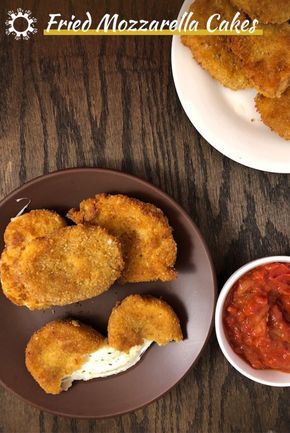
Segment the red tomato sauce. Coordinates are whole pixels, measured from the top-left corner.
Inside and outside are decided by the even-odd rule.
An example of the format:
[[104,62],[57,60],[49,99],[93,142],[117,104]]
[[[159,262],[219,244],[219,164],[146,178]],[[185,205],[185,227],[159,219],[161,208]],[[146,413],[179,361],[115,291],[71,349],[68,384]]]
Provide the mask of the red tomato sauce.
[[230,344],[235,352],[245,359],[255,369],[272,369],[290,372],[290,264],[284,263],[270,263],[252,270],[241,277],[233,287],[226,300],[223,315],[224,328]]

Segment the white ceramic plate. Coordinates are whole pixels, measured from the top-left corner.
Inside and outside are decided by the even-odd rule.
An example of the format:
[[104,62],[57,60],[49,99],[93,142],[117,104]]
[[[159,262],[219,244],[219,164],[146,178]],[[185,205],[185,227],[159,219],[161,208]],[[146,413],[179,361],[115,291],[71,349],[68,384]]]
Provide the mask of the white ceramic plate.
[[[172,44],[172,66],[174,81],[179,98],[186,113],[193,125],[208,142],[219,151],[233,160],[249,167],[261,170],[278,173],[290,173],[290,142],[281,138],[262,123],[254,105],[255,90],[248,90],[233,91],[224,87],[199,66],[193,58],[189,49],[182,44],[179,36],[174,36]],[[185,0],[179,14],[179,19],[189,8],[193,0]]]

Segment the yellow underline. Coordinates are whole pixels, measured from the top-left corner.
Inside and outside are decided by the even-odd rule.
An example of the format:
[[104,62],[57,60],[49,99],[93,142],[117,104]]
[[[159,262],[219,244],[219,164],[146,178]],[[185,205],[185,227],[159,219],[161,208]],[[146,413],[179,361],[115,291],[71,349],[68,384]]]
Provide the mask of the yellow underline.
[[193,36],[230,36],[259,36],[263,35],[263,29],[257,29],[251,33],[249,31],[245,31],[238,34],[236,31],[216,31],[212,33],[206,30],[188,31],[180,31],[176,30],[174,31],[166,30],[128,31],[124,31],[116,30],[118,31],[108,30],[109,31],[101,30],[97,31],[93,30],[84,31],[80,30],[75,31],[71,30],[49,30],[51,31],[44,30],[43,33],[44,36],[170,36],[177,35],[182,36],[186,35]]

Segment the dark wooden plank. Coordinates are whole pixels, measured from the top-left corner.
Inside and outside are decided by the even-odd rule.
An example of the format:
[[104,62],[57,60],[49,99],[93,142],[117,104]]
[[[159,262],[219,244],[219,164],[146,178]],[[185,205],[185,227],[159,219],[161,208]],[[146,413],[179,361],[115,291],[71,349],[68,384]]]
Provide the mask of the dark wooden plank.
[[[220,155],[201,138],[187,119],[177,98],[172,79],[170,61],[170,38],[45,38],[39,35],[29,41],[15,41],[1,33],[0,38],[1,67],[0,72],[1,102],[0,107],[0,198],[30,178],[61,168],[76,166],[93,166],[122,169],[152,182],[174,197],[190,214],[199,226],[211,249],[218,274],[220,287],[234,269],[247,261],[264,255],[289,253],[289,176],[262,173],[241,166]],[[125,416],[103,421],[70,420],[43,413],[20,400],[9,392],[0,387],[0,432],[7,433],[86,433],[103,432],[146,433],[150,432],[241,433],[287,433],[290,425],[289,396],[287,390],[266,388],[248,381],[234,371],[225,360],[213,335],[197,366],[166,396],[146,408]],[[100,16],[106,12],[118,12],[125,17],[148,18],[174,18],[181,5],[180,1],[97,1],[57,1],[45,2],[4,0],[1,7],[1,22],[4,22],[7,10],[22,6],[32,9],[42,28],[50,11],[81,14],[87,9]]]

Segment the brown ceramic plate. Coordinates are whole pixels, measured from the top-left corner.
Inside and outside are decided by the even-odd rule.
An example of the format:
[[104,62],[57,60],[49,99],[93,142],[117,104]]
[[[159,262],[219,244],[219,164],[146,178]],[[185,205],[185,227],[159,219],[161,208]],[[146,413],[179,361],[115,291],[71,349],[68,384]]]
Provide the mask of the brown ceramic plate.
[[[42,409],[53,413],[72,417],[101,418],[125,413],[141,407],[160,397],[177,383],[195,363],[210,334],[215,302],[215,278],[213,266],[206,246],[197,228],[179,205],[163,192],[148,183],[130,175],[115,171],[100,169],[71,169],[54,173],[34,179],[12,193],[0,203],[0,223],[1,251],[3,247],[3,233],[11,217],[15,216],[24,205],[16,199],[26,197],[32,200],[29,209],[47,208],[55,210],[64,215],[72,207],[77,207],[80,201],[101,192],[126,194],[157,205],[165,212],[174,230],[174,236],[178,245],[177,280],[169,283],[128,284],[124,286],[115,285],[107,292],[93,299],[64,307],[32,312],[24,307],[17,307],[7,300],[1,290],[0,299],[0,379],[3,385],[27,401]],[[73,317],[91,325],[105,334],[108,317],[115,303],[132,293],[149,294],[162,297],[174,308],[180,319],[185,338],[182,343],[171,343],[165,347],[152,346],[137,365],[123,373],[107,378],[75,383],[69,391],[56,396],[48,395],[40,388],[27,371],[24,364],[24,353],[26,345],[32,333],[48,322],[57,318]]]

